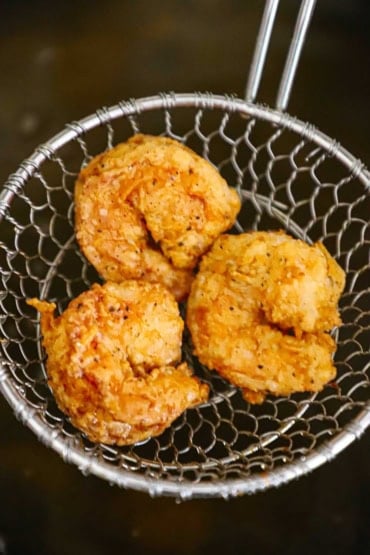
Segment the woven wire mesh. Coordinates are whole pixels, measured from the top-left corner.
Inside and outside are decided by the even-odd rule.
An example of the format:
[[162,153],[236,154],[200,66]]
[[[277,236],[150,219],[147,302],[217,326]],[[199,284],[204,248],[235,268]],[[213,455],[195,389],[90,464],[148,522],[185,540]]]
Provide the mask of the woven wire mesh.
[[[66,461],[76,463],[84,473],[91,472],[121,486],[183,497],[219,495],[226,497],[277,485],[306,472],[332,457],[363,432],[370,420],[369,402],[370,284],[369,175],[362,165],[337,144],[310,126],[280,113],[231,98],[205,95],[162,95],[157,97],[122,103],[67,126],[63,132],[37,150],[6,183],[1,197],[0,246],[1,281],[0,302],[0,388],[20,419],[34,430],[40,439],[60,453]],[[206,404],[187,410],[160,436],[129,447],[117,447],[91,443],[59,410],[47,385],[44,353],[40,345],[40,331],[34,310],[26,304],[26,299],[35,296],[56,302],[61,312],[71,299],[100,279],[81,253],[75,240],[73,196],[74,183],[80,168],[96,154],[126,139],[137,132],[167,135],[184,143],[212,162],[242,197],[242,208],[232,231],[285,229],[290,234],[310,242],[321,240],[346,272],[346,287],[339,304],[343,325],[333,332],[339,344],[335,357],[338,377],[318,394],[302,393],[280,398],[268,397],[262,405],[251,405],[244,401],[239,390],[202,366],[193,356],[189,336],[185,335],[183,355],[198,375],[210,385],[210,399]]]

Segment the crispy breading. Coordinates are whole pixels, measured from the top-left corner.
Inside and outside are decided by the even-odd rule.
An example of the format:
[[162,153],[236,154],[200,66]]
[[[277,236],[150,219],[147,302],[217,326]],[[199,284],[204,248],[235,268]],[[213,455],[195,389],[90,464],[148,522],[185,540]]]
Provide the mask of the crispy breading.
[[293,328],[296,334],[307,332],[327,331],[341,323],[337,307],[338,300],[344,287],[345,279],[344,272],[320,242],[311,246],[299,239],[295,239],[283,232],[268,232],[260,231],[241,234],[237,236],[223,235],[213,246],[212,253],[203,260],[201,268],[212,272],[225,273],[247,284],[254,286],[260,293],[259,300],[267,320],[283,329]]
[[332,356],[335,350],[335,341],[325,331],[340,323],[337,304],[341,292],[344,286],[344,273],[322,245],[310,246],[281,232],[251,232],[236,236],[228,235],[221,236],[203,259],[198,273],[193,283],[187,306],[187,322],[197,356],[202,363],[218,372],[232,383],[242,388],[245,398],[253,402],[261,402],[267,393],[283,395],[298,391],[318,391],[335,376],[336,371],[332,361]]
[[76,235],[82,251],[104,279],[120,282],[124,279],[143,279],[153,282],[160,282],[172,291],[178,301],[184,299],[189,292],[192,279],[192,271],[200,257],[220,234],[232,226],[240,207],[240,200],[235,190],[228,187],[225,181],[211,164],[180,143],[172,139],[145,135],[137,135],[96,157],[80,172],[75,189],[75,207]]
[[93,441],[121,445],[130,444],[159,434],[187,408],[206,400],[209,388],[193,376],[185,363],[180,364],[183,322],[179,314],[177,303],[169,292],[162,285],[132,280],[119,284],[107,283],[102,286],[97,284],[71,301],[66,310],[58,317],[54,316],[55,304],[31,298],[28,303],[40,311],[43,342],[47,355],[47,371],[49,383],[58,405],[70,418],[73,424],[84,432]]

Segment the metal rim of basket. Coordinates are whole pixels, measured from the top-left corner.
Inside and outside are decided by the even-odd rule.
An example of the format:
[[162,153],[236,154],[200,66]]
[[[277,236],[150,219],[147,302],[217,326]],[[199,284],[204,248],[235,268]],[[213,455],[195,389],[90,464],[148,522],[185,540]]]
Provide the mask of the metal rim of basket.
[[[65,462],[74,464],[85,474],[93,474],[123,488],[128,488],[147,492],[152,495],[171,495],[183,500],[199,497],[222,497],[226,498],[259,491],[286,483],[311,471],[332,459],[356,439],[360,437],[370,425],[370,399],[365,405],[361,412],[339,432],[307,455],[267,472],[257,472],[246,478],[220,480],[216,483],[171,482],[164,479],[152,479],[123,469],[110,466],[107,462],[95,459],[92,453],[86,453],[73,445],[73,440],[61,436],[58,430],[51,431],[46,422],[42,420],[36,409],[29,406],[26,399],[21,396],[12,380],[6,365],[0,365],[0,391],[13,409],[17,418],[31,429],[42,442],[57,452]],[[9,177],[0,196],[0,222],[16,193],[44,161],[48,159],[59,149],[67,143],[94,128],[108,123],[118,118],[136,115],[146,111],[179,107],[190,107],[202,109],[218,109],[260,119],[292,131],[323,148],[348,168],[352,176],[358,178],[370,191],[370,174],[363,164],[338,143],[311,125],[280,111],[225,95],[213,95],[209,93],[168,93],[121,102],[108,108],[104,107],[93,114],[71,124],[67,125],[65,129],[37,148],[31,156],[24,161],[16,172]]]

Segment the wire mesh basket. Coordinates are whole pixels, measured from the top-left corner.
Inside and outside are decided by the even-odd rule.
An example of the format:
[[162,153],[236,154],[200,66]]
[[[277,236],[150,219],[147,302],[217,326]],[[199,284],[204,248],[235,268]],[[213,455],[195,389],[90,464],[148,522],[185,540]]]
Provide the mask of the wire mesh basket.
[[[215,496],[229,497],[253,492],[284,483],[313,469],[332,458],[363,432],[370,423],[369,381],[370,309],[369,221],[370,205],[370,175],[362,164],[336,142],[313,127],[277,110],[235,98],[200,94],[166,94],[120,103],[66,126],[64,130],[35,151],[8,180],[0,196],[0,254],[1,276],[0,303],[0,389],[20,420],[32,429],[41,441],[58,452],[66,462],[75,463],[84,474],[92,473],[120,486],[146,491],[153,495],[172,495],[182,499]],[[240,193],[242,208],[232,231],[284,229],[293,236],[310,242],[321,241],[346,272],[346,287],[339,304],[343,325],[334,332],[338,345],[335,360],[338,377],[318,394],[302,393],[280,398],[268,397],[262,405],[251,405],[244,401],[239,390],[202,366],[193,355],[189,339],[185,337],[182,356],[201,378],[211,386],[209,402],[184,412],[162,435],[128,447],[117,447],[91,443],[57,407],[47,383],[39,325],[33,309],[26,304],[26,299],[34,296],[56,302],[61,312],[71,299],[100,279],[81,253],[75,240],[73,194],[75,180],[80,168],[96,154],[126,139],[137,132],[168,136],[183,142],[217,167],[222,175]]]

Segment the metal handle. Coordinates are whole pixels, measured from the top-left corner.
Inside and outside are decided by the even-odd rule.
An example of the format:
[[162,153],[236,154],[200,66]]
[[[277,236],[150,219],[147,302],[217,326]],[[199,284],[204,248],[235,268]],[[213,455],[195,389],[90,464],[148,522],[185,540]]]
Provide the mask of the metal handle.
[[[302,0],[301,6],[298,14],[290,46],[279,86],[275,104],[276,108],[281,111],[286,109],[290,95],[300,56],[316,2],[316,0]],[[245,94],[245,100],[252,103],[256,97],[261,79],[264,66],[279,2],[279,0],[266,0],[265,7],[258,34]]]

